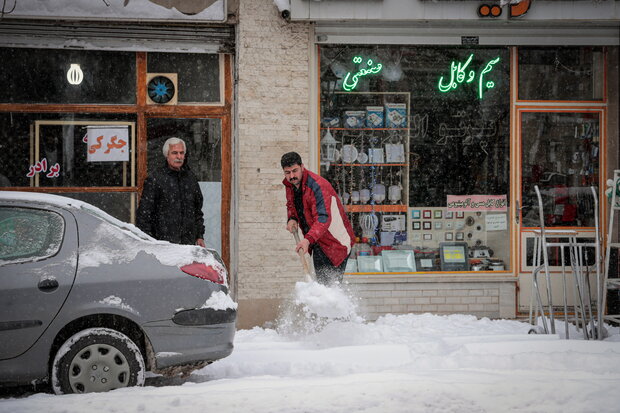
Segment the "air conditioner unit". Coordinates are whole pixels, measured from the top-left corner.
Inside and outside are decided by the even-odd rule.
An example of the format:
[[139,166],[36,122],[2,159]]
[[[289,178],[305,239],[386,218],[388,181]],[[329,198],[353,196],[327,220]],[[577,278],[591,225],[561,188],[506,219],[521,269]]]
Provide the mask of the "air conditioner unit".
[[147,73],[146,83],[147,104],[154,105],[176,105],[178,100],[178,78],[177,73]]

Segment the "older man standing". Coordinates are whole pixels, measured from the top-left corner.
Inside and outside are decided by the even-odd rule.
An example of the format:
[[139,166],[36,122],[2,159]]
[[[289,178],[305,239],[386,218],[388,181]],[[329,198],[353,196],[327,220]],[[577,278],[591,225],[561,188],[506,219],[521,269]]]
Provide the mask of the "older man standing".
[[137,214],[137,226],[143,231],[157,239],[179,244],[194,244],[205,247],[203,236],[205,230],[202,209],[203,197],[196,177],[185,162],[186,148],[185,142],[181,139],[173,137],[167,140],[163,146],[163,153],[166,160],[164,165],[157,169],[145,180],[144,187]]

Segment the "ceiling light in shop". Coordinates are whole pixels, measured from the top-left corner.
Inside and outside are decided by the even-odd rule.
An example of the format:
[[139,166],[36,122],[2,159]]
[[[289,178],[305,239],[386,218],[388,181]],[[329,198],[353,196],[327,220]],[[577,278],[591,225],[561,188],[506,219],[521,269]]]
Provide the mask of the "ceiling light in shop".
[[67,78],[68,82],[72,85],[80,85],[83,80],[83,76],[84,76],[79,64],[71,64],[69,69],[67,72]]

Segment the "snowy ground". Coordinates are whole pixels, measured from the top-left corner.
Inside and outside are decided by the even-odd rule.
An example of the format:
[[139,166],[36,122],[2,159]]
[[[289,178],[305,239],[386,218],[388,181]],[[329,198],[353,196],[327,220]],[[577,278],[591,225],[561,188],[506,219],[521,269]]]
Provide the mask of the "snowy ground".
[[[271,329],[238,330],[233,355],[192,374],[187,380],[152,377],[144,388],[122,389],[103,394],[55,396],[43,393],[17,398],[0,398],[0,412],[96,412],[253,412],[408,412],[620,412],[620,331],[615,327],[606,341],[584,341],[572,328],[570,341],[558,335],[528,335],[529,324],[508,320],[477,319],[467,315],[436,316],[429,314],[417,315],[385,316],[374,322],[366,322],[351,312],[350,302],[333,292],[318,291],[326,299],[321,302],[311,297],[318,290],[299,283],[296,292],[297,299],[320,307],[335,298],[350,321],[315,322],[304,316],[303,306],[290,306],[278,325]],[[563,334],[563,324],[558,322],[558,330]],[[310,312],[321,313],[316,306]]]

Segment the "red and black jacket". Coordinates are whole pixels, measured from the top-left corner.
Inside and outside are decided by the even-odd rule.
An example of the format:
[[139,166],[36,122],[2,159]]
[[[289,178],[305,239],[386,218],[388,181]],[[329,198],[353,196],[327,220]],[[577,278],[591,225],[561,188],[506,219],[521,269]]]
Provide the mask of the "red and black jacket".
[[[318,244],[334,266],[338,266],[347,258],[354,243],[354,232],[338,196],[329,182],[318,175],[304,168],[301,183],[302,199],[304,216],[309,228],[308,232],[303,235],[309,241],[311,245]],[[283,184],[286,188],[287,210],[288,220],[293,219],[299,222],[294,200],[294,186],[284,178]]]

